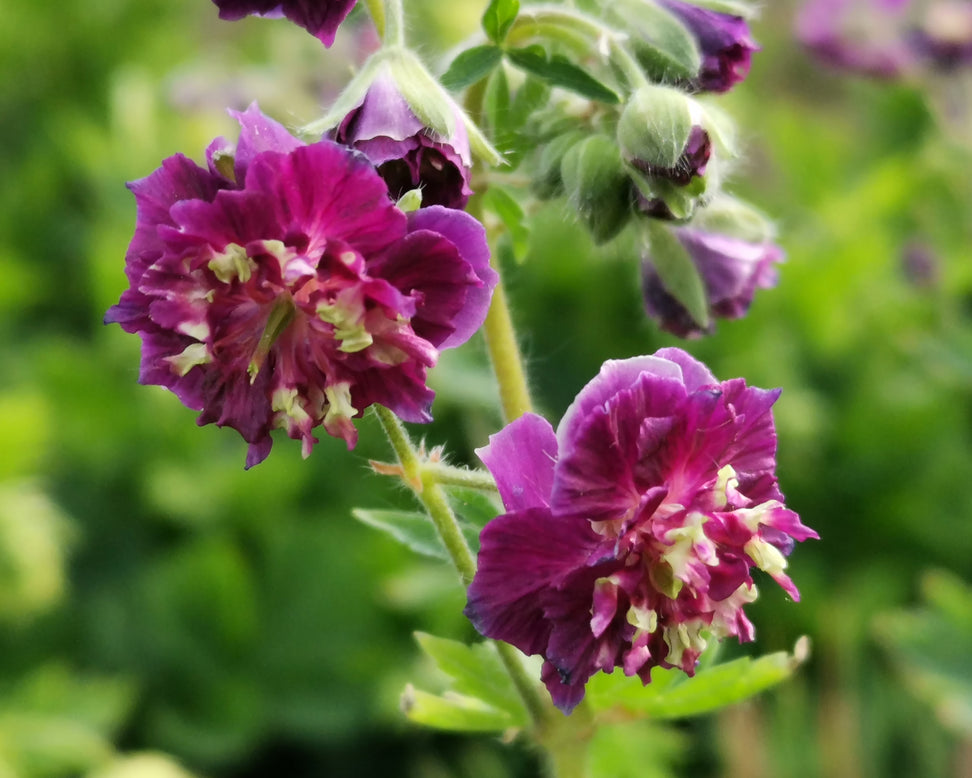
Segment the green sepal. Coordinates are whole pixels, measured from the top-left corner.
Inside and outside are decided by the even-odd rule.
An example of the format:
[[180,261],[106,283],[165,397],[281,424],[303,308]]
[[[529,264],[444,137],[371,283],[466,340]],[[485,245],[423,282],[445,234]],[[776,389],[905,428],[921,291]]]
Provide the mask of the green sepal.
[[748,203],[729,195],[721,194],[694,213],[692,226],[707,232],[722,234],[752,243],[765,243],[776,239],[776,230],[774,224],[764,213]]
[[566,152],[577,143],[586,137],[586,133],[578,130],[573,130],[559,134],[546,143],[542,144],[536,164],[536,171],[532,180],[531,191],[538,197],[542,199],[549,199],[557,196],[563,192],[563,180],[561,174],[561,165]]
[[675,15],[654,3],[637,0],[629,3],[617,3],[612,5],[613,17],[618,24],[631,25],[634,29],[627,42],[631,50],[650,79],[662,83],[676,83],[689,80],[697,76],[702,64],[701,55],[695,37]]
[[[353,517],[371,527],[381,531],[418,554],[431,558],[446,561],[450,558],[430,518],[424,512],[397,510],[374,510],[357,508],[352,510]],[[478,547],[479,528],[462,522],[460,527],[467,541]]]
[[561,176],[565,193],[597,244],[606,242],[615,236],[628,222],[632,214],[631,205],[632,201],[631,182],[625,171],[616,142],[604,135],[592,135],[574,145],[564,154],[561,164]]
[[651,675],[652,681],[645,687],[637,677],[627,677],[618,672],[609,675],[601,674],[588,681],[587,699],[596,712],[619,708],[631,714],[659,719],[674,719],[706,714],[751,697],[788,679],[809,655],[809,640],[803,636],[797,643],[793,653],[778,652],[757,658],[745,657],[701,669],[691,679],[678,669],[653,668]]
[[507,58],[517,67],[542,79],[554,86],[558,86],[576,93],[589,99],[612,105],[621,102],[617,93],[563,56],[558,54],[550,54],[537,44],[522,48],[506,49]]
[[664,225],[654,220],[643,220],[648,243],[647,256],[657,272],[665,288],[689,313],[702,330],[709,326],[708,302],[705,287],[699,272],[686,249],[672,232]]
[[455,57],[441,78],[442,84],[448,89],[457,91],[477,82],[488,75],[500,62],[502,58],[502,50],[495,45],[481,45],[463,51]]
[[485,192],[482,199],[483,206],[498,218],[506,229],[500,240],[508,240],[511,253],[517,263],[522,262],[525,258],[529,248],[530,231],[525,222],[525,213],[518,201],[504,188],[492,185]]
[[520,6],[519,0],[491,0],[481,20],[482,28],[489,39],[497,44],[502,43],[519,12]]
[[666,169],[674,168],[684,153],[693,125],[691,99],[677,89],[653,85],[643,87],[633,94],[618,120],[617,136],[622,155],[627,161],[635,161]]

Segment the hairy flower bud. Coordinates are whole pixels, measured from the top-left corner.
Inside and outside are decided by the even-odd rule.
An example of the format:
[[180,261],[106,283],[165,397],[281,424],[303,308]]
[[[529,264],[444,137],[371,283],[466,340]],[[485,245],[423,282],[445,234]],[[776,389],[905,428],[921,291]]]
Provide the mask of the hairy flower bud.
[[561,164],[561,177],[568,200],[589,230],[596,243],[604,243],[616,235],[627,223],[632,213],[631,206],[632,200],[630,179],[626,173],[616,144],[605,135],[593,135],[575,144],[564,154]]

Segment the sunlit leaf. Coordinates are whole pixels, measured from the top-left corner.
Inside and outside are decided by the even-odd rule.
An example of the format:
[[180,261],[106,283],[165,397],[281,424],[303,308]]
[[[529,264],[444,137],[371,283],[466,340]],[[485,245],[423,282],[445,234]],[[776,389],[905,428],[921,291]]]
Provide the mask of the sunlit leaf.
[[[670,673],[682,673],[676,669],[660,673],[653,669],[651,683],[644,687],[638,678],[629,678],[618,673],[594,677],[588,687],[588,697],[596,711],[618,707],[633,713],[660,719],[680,718],[705,714],[746,699],[786,680],[808,656],[808,640],[801,638],[792,654],[779,652],[754,659],[745,657],[699,670],[694,677],[680,681],[667,677]],[[663,679],[664,685],[656,687],[656,681]]]
[[457,91],[478,81],[488,75],[496,66],[501,61],[502,53],[498,47],[491,45],[483,45],[467,49],[457,55],[441,78],[441,82],[446,88]]
[[476,699],[450,693],[442,696],[434,695],[408,686],[401,697],[401,707],[407,718],[413,722],[438,729],[462,732],[501,732],[515,725],[510,715]]
[[589,73],[561,55],[555,54],[549,55],[542,47],[534,45],[524,48],[508,49],[506,53],[510,61],[518,67],[554,85],[567,89],[590,99],[609,104],[617,104],[620,99],[616,92],[593,77]]
[[518,15],[520,6],[519,0],[491,0],[482,18],[482,27],[488,38],[495,43],[501,43]]
[[521,725],[526,723],[527,713],[508,674],[501,662],[492,643],[467,645],[460,642],[437,637],[424,633],[416,633],[416,638],[423,650],[436,664],[438,668],[452,679],[455,692],[464,696],[475,698],[490,706],[508,714],[511,722]]

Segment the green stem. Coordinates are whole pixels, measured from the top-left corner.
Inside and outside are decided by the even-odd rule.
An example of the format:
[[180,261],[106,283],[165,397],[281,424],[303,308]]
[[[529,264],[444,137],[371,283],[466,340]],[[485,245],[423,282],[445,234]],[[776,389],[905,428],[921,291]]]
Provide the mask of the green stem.
[[404,47],[405,43],[405,35],[404,12],[402,0],[385,0],[385,33],[383,37],[383,43],[387,46],[395,46]]
[[[484,332],[488,350],[499,388],[500,397],[504,420],[508,423],[531,411],[532,404],[521,354],[517,340],[510,310],[501,277],[494,290],[491,306],[484,324]],[[499,272],[498,263],[494,262],[494,268]]]
[[442,464],[429,464],[424,465],[424,469],[438,484],[463,487],[483,491],[497,492],[496,482],[489,473],[481,470],[469,470]]
[[[437,478],[437,468],[423,465],[401,421],[389,409],[375,404],[376,414],[401,465],[403,478],[411,487],[416,496],[428,513],[439,533],[464,586],[468,587],[475,573],[476,565],[475,559],[460,529],[458,521]],[[535,725],[540,728],[548,718],[549,707],[524,669],[517,650],[511,645],[496,640],[495,644],[500,658]]]

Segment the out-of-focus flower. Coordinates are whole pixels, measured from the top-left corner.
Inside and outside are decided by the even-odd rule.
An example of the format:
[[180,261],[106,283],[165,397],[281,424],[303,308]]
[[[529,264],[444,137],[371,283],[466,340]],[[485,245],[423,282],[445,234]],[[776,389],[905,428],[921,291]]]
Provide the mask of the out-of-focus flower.
[[695,37],[702,57],[702,64],[698,74],[692,83],[693,87],[705,92],[725,92],[746,78],[750,70],[752,53],[759,49],[751,37],[747,21],[742,17],[703,8],[681,0],[660,0],[661,5],[679,18]]
[[334,139],[361,151],[371,160],[388,185],[391,195],[396,198],[413,189],[421,188],[423,206],[441,205],[451,208],[463,208],[472,192],[469,186],[470,149],[462,114],[458,106],[454,106],[454,134],[450,137],[442,137],[419,119],[398,87],[392,74],[385,68],[374,79],[360,103],[346,115],[334,131]]
[[220,137],[209,146],[207,170],[180,155],[169,158],[151,175],[130,185],[138,207],[136,230],[125,261],[130,285],[104,319],[143,337],[140,383],[167,386],[190,408],[202,411],[197,422],[236,428],[250,445],[246,466],[262,462],[271,448],[270,430],[276,426],[302,442],[305,457],[311,450],[317,425],[353,446],[357,435],[351,419],[378,402],[408,421],[427,422],[433,393],[425,384],[426,370],[435,363],[440,349],[462,344],[483,322],[495,280],[482,224],[462,212],[435,206],[407,215],[393,205],[384,182],[364,155],[329,141],[304,145],[254,107],[237,116],[242,129],[236,148]]
[[219,9],[219,17],[226,20],[237,20],[249,15],[258,15],[266,17],[284,17],[308,31],[328,47],[333,43],[337,29],[355,5],[357,0],[257,0],[213,0]]
[[[710,316],[728,319],[742,318],[750,308],[756,289],[774,287],[779,279],[774,265],[783,260],[784,254],[780,246],[767,242],[757,243],[722,234],[685,227],[672,230],[698,272],[704,287]],[[643,261],[643,294],[647,313],[665,330],[682,337],[694,337],[713,331],[714,325],[703,327],[666,287],[652,259],[652,248],[650,245]]]
[[898,77],[927,65],[942,70],[949,70],[972,62],[972,5],[958,0],[930,0],[920,3],[909,0],[807,0],[796,18],[796,33],[803,44],[822,61],[841,68],[883,78]]
[[910,43],[918,55],[943,70],[949,70],[972,63],[972,4],[966,0],[939,0],[930,4],[909,37]]
[[557,707],[568,714],[583,697],[587,680],[598,671],[611,672],[616,666],[648,683],[652,667],[680,668],[691,676],[709,637],[752,640],[755,632],[742,607],[757,596],[751,568],[764,570],[795,600],[799,592],[784,570],[795,541],[816,537],[783,502],[775,474],[776,436],[771,409],[780,392],[747,387],[743,378],[719,383],[704,366],[680,349],[662,349],[654,355],[607,362],[569,407],[556,432],[543,418],[529,413],[507,426],[478,453],[496,480],[507,512],[490,521],[482,531],[478,570],[469,590],[466,613],[481,633],[545,658],[541,675]]

